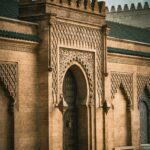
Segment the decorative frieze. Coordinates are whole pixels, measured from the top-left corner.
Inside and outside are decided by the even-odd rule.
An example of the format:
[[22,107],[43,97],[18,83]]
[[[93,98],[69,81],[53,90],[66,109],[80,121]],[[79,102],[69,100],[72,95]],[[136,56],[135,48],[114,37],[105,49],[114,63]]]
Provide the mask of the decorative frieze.
[[111,98],[114,99],[115,95],[116,94],[118,89],[121,88],[123,88],[125,93],[127,97],[130,102],[130,104],[132,104],[133,96],[133,74],[129,73],[128,73],[112,72],[111,75]]
[[144,88],[147,88],[149,91],[150,93],[150,75],[142,75],[138,74],[137,77],[137,99],[140,100],[140,96],[141,98],[142,93],[144,90]]

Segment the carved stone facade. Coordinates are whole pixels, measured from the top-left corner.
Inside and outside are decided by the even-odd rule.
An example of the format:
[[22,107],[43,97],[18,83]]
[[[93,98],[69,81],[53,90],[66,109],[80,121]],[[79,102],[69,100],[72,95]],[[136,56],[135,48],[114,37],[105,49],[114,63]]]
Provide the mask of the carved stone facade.
[[64,92],[63,91],[62,89],[63,81],[65,74],[68,68],[77,63],[79,63],[84,70],[86,74],[88,79],[89,91],[89,95],[90,99],[89,103],[93,103],[94,105],[95,101],[94,102],[95,94],[95,78],[94,74],[95,70],[95,52],[90,51],[92,52],[85,51],[75,50],[64,48],[60,48],[59,57],[59,81],[60,93]]
[[133,74],[125,73],[116,72],[112,72],[111,75],[111,98],[113,99],[115,95],[117,92],[118,88],[120,88],[122,86],[126,95],[127,95],[128,101],[129,99],[130,104],[132,104],[133,98]]
[[18,81],[17,83],[18,77],[18,67],[17,63],[9,62],[0,62],[0,81],[3,85],[4,87],[7,91],[9,96],[13,99],[14,103],[18,102],[17,101],[17,87],[18,87],[17,85]]
[[[53,79],[52,88],[53,86],[53,97],[54,103],[58,103],[57,102],[59,98],[58,87],[58,77],[60,73],[61,78],[65,74],[62,74],[65,70],[58,72],[58,65],[62,66],[59,68],[64,68],[64,69],[68,67],[72,61],[76,61],[83,66],[88,77],[90,87],[91,97],[94,98],[94,75],[95,69],[97,70],[96,77],[99,82],[97,82],[97,91],[99,98],[100,99],[101,99],[102,93],[102,82],[103,56],[103,50],[102,37],[103,39],[102,33],[99,28],[95,28],[85,27],[80,25],[76,25],[71,23],[65,23],[60,21],[52,20],[51,25],[51,31],[52,35],[51,40],[51,64],[53,69],[52,73]],[[70,49],[75,49],[73,50],[68,50],[66,51],[61,49],[61,45],[63,47],[70,47]],[[60,64],[57,63],[60,58]],[[97,65],[96,69],[95,67],[95,62]],[[60,81],[60,86],[62,82],[63,81]],[[92,57],[92,53],[94,54]],[[59,57],[58,55],[59,52]]]
[[147,88],[149,91],[150,93],[150,75],[142,75],[138,74],[137,77],[137,90],[138,88],[137,93],[137,99],[140,100],[141,95],[145,88]]
[[[97,2],[93,0],[78,1],[36,0],[20,0],[19,5],[19,18],[26,21],[11,19],[0,17],[0,82],[1,86],[0,91],[0,109],[3,114],[0,113],[0,126],[4,127],[0,131],[0,136],[7,123],[8,130],[4,133],[12,133],[8,139],[6,136],[1,136],[0,142],[0,149],[5,150],[9,148],[1,148],[1,143],[6,147],[9,139],[11,139],[11,150],[93,150],[126,150],[124,149],[136,150],[140,150],[140,116],[139,101],[144,90],[146,89],[146,99],[148,102],[150,89],[150,64],[149,53],[150,45],[146,43],[141,43],[141,41],[131,41],[131,39],[127,39],[115,37],[107,37],[108,28],[105,13],[105,1]],[[9,115],[7,103],[11,100],[12,107],[15,103],[18,109],[13,109]],[[119,31],[116,35],[120,34],[122,29],[119,25]],[[1,139],[5,138],[5,144]],[[126,29],[130,29],[128,25]],[[7,131],[11,128],[11,132]],[[27,21],[37,22],[32,23]]]

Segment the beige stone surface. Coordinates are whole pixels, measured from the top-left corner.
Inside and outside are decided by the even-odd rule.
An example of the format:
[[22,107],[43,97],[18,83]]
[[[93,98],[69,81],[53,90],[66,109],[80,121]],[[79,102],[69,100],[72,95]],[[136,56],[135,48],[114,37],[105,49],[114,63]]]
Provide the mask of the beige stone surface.
[[[77,9],[75,5],[68,6],[68,4],[61,5],[56,1],[43,4],[43,1],[35,1],[31,8],[27,7],[31,1],[25,0],[20,7],[22,10],[20,17],[25,20],[33,20],[37,22],[36,24],[22,21],[0,18],[0,29],[40,36],[41,41],[37,42],[29,41],[4,37],[0,37],[0,64],[8,66],[8,71],[5,66],[5,73],[3,83],[7,85],[6,88],[8,95],[11,95],[11,87],[15,87],[16,93],[15,101],[12,114],[14,115],[14,122],[11,127],[14,129],[14,137],[12,138],[15,150],[63,150],[64,145],[70,145],[71,149],[67,150],[111,150],[119,148],[122,149],[131,149],[140,150],[140,113],[138,105],[139,103],[139,91],[142,91],[144,86],[149,86],[150,70],[150,59],[142,57],[130,56],[118,54],[111,54],[106,52],[106,47],[112,47],[132,50],[137,51],[149,52],[150,48],[149,44],[117,39],[109,37],[107,39],[107,45],[104,44],[106,32],[105,21],[105,13],[102,8],[100,14],[96,8],[93,12],[89,8],[83,11],[83,7]],[[71,107],[67,102],[64,95],[64,82],[65,76],[68,70],[72,72],[75,82],[76,92],[74,103]],[[6,119],[0,119],[3,123],[3,129],[7,121],[6,105],[1,103],[1,100],[10,101],[4,94],[4,89],[0,89],[0,98],[1,116]],[[69,110],[73,110],[73,107],[77,107],[76,110],[77,117],[76,121],[71,115],[65,120],[64,114]],[[77,136],[75,140],[70,128],[74,125],[74,121],[76,128]],[[64,134],[70,134],[70,139],[64,144]],[[76,149],[71,146],[73,140],[79,141]],[[7,142],[7,138],[4,134],[3,141],[0,137],[0,144]],[[14,62],[17,67],[17,73],[13,75],[14,67]],[[68,128],[68,133],[64,133],[64,127]],[[70,87],[69,92],[70,96],[72,91]],[[3,79],[1,74],[0,79]],[[10,74],[11,69],[13,70]]]

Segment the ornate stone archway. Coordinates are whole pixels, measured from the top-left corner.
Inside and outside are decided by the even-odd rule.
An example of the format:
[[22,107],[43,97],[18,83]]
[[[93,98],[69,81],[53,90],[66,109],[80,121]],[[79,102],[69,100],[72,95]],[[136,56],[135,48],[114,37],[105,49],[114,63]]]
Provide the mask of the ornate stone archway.
[[[102,100],[103,86],[102,74],[103,70],[103,43],[102,45],[103,35],[102,36],[103,31],[99,27],[93,28],[75,24],[71,23],[60,22],[57,18],[53,17],[51,21],[51,31],[52,35],[51,40],[51,57],[50,62],[52,69],[52,105],[62,111],[62,110],[66,109],[66,104],[63,97],[63,92],[62,88],[64,76],[69,68],[70,67],[75,64],[82,70],[86,77],[86,81],[88,86],[87,100],[84,101],[84,105],[86,101],[87,115],[91,129],[89,129],[89,133],[88,139],[89,137],[88,147],[94,149],[96,145],[96,124],[95,105],[99,106]],[[56,116],[60,119],[63,116],[60,114]],[[62,139],[60,139],[61,143],[59,145],[61,148]],[[61,125],[58,126],[62,131]],[[59,144],[55,143],[54,146],[56,146]],[[60,130],[56,133],[60,134]]]
[[88,130],[89,126],[88,121],[88,109],[86,103],[86,102],[88,98],[88,93],[89,93],[87,80],[86,80],[84,75],[80,68],[76,65],[74,64],[67,70],[63,79],[63,146],[64,150],[87,150],[88,148],[88,138],[89,140],[88,134]]
[[88,90],[88,95],[87,97],[88,101],[86,101],[86,104],[89,105],[91,103],[95,104],[94,100],[95,96],[95,74],[94,76],[95,68],[95,53],[93,52],[82,51],[78,50],[74,50],[66,48],[60,48],[59,55],[59,64],[61,67],[59,69],[59,88],[60,98],[62,94],[63,80],[66,72],[71,66],[75,65],[78,66],[83,73],[89,89]]

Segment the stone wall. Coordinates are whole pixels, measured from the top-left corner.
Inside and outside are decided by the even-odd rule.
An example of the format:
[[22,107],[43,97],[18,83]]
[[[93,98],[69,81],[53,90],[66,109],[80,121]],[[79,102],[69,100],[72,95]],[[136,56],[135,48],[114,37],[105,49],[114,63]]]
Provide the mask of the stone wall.
[[[110,105],[110,109],[107,114],[107,122],[106,129],[108,130],[107,139],[108,144],[107,148],[110,150],[113,148],[117,148],[121,149],[130,148],[132,149],[133,147],[138,150],[140,145],[140,122],[139,99],[139,95],[144,91],[144,87],[149,86],[149,80],[148,80],[150,73],[150,69],[149,67],[150,63],[149,58],[146,58],[138,56],[131,56],[124,54],[125,55],[114,53],[108,53],[108,77],[106,77],[106,89],[108,104]],[[128,41],[125,40],[115,39],[108,37],[108,47],[120,48],[127,50],[131,50],[135,52],[139,51],[144,52],[149,52],[148,44],[145,44]],[[118,121],[114,119],[120,115]],[[131,139],[127,142],[126,139]],[[118,109],[118,113],[116,112]],[[126,110],[125,108],[126,105]]]
[[[38,144],[38,111],[37,107],[39,102],[37,95],[38,87],[38,67],[36,50],[38,43],[36,42],[13,38],[1,37],[0,40],[0,65],[1,69],[0,74],[1,83],[6,88],[2,89],[7,91],[6,95],[7,95],[9,101],[13,99],[10,106],[12,110],[9,115],[9,116],[13,115],[14,117],[13,122],[9,126],[13,128],[13,135],[11,138],[14,142],[14,150],[28,149],[33,150],[38,149],[39,145]],[[17,33],[22,32],[25,34],[35,34],[36,30],[36,24],[11,20],[5,18],[1,18],[0,23],[1,29],[7,31],[8,33],[17,32]],[[13,150],[13,147],[9,148]],[[1,96],[3,95],[1,91]],[[8,110],[5,111],[8,112]],[[3,115],[3,113],[0,114]],[[6,148],[1,148],[4,149]]]
[[[96,9],[94,14],[93,10],[82,7],[80,11],[76,4],[70,6],[70,1],[63,6],[58,1],[48,2],[46,12],[40,16],[33,17],[38,24],[4,18],[0,18],[0,28],[7,33],[11,33],[11,35],[6,34],[0,38],[0,79],[5,86],[8,96],[4,96],[4,90],[0,88],[0,98],[7,101],[11,100],[11,106],[14,124],[13,130],[14,150],[21,150],[25,149],[30,150],[62,150],[64,145],[63,130],[65,124],[67,128],[72,126],[72,118],[64,116],[69,107],[65,99],[63,89],[64,78],[68,69],[73,73],[77,86],[78,92],[77,96],[78,116],[79,118],[77,124],[79,128],[78,131],[80,141],[80,145],[84,145],[81,149],[90,150],[134,149],[139,150],[140,144],[140,132],[139,99],[144,87],[150,87],[150,67],[150,61],[149,57],[144,57],[140,56],[114,53],[107,53],[105,44],[106,40],[106,26],[104,26],[105,18],[104,3],[101,3],[101,10]],[[107,42],[108,48],[122,49],[125,51],[129,50],[135,53],[137,52],[149,54],[149,44],[147,44],[108,37]],[[39,6],[44,1],[38,1],[24,0],[21,7],[24,5],[28,8],[30,1],[35,6]],[[26,17],[25,8],[21,17],[28,20],[33,19],[31,8]],[[35,37],[40,37],[40,41],[36,41]],[[51,15],[44,14],[51,11]],[[7,119],[2,121],[6,124]],[[35,13],[38,9],[34,9]],[[68,141],[68,145],[72,144]],[[6,109],[3,110],[6,114]],[[60,5],[62,8],[60,11]]]

